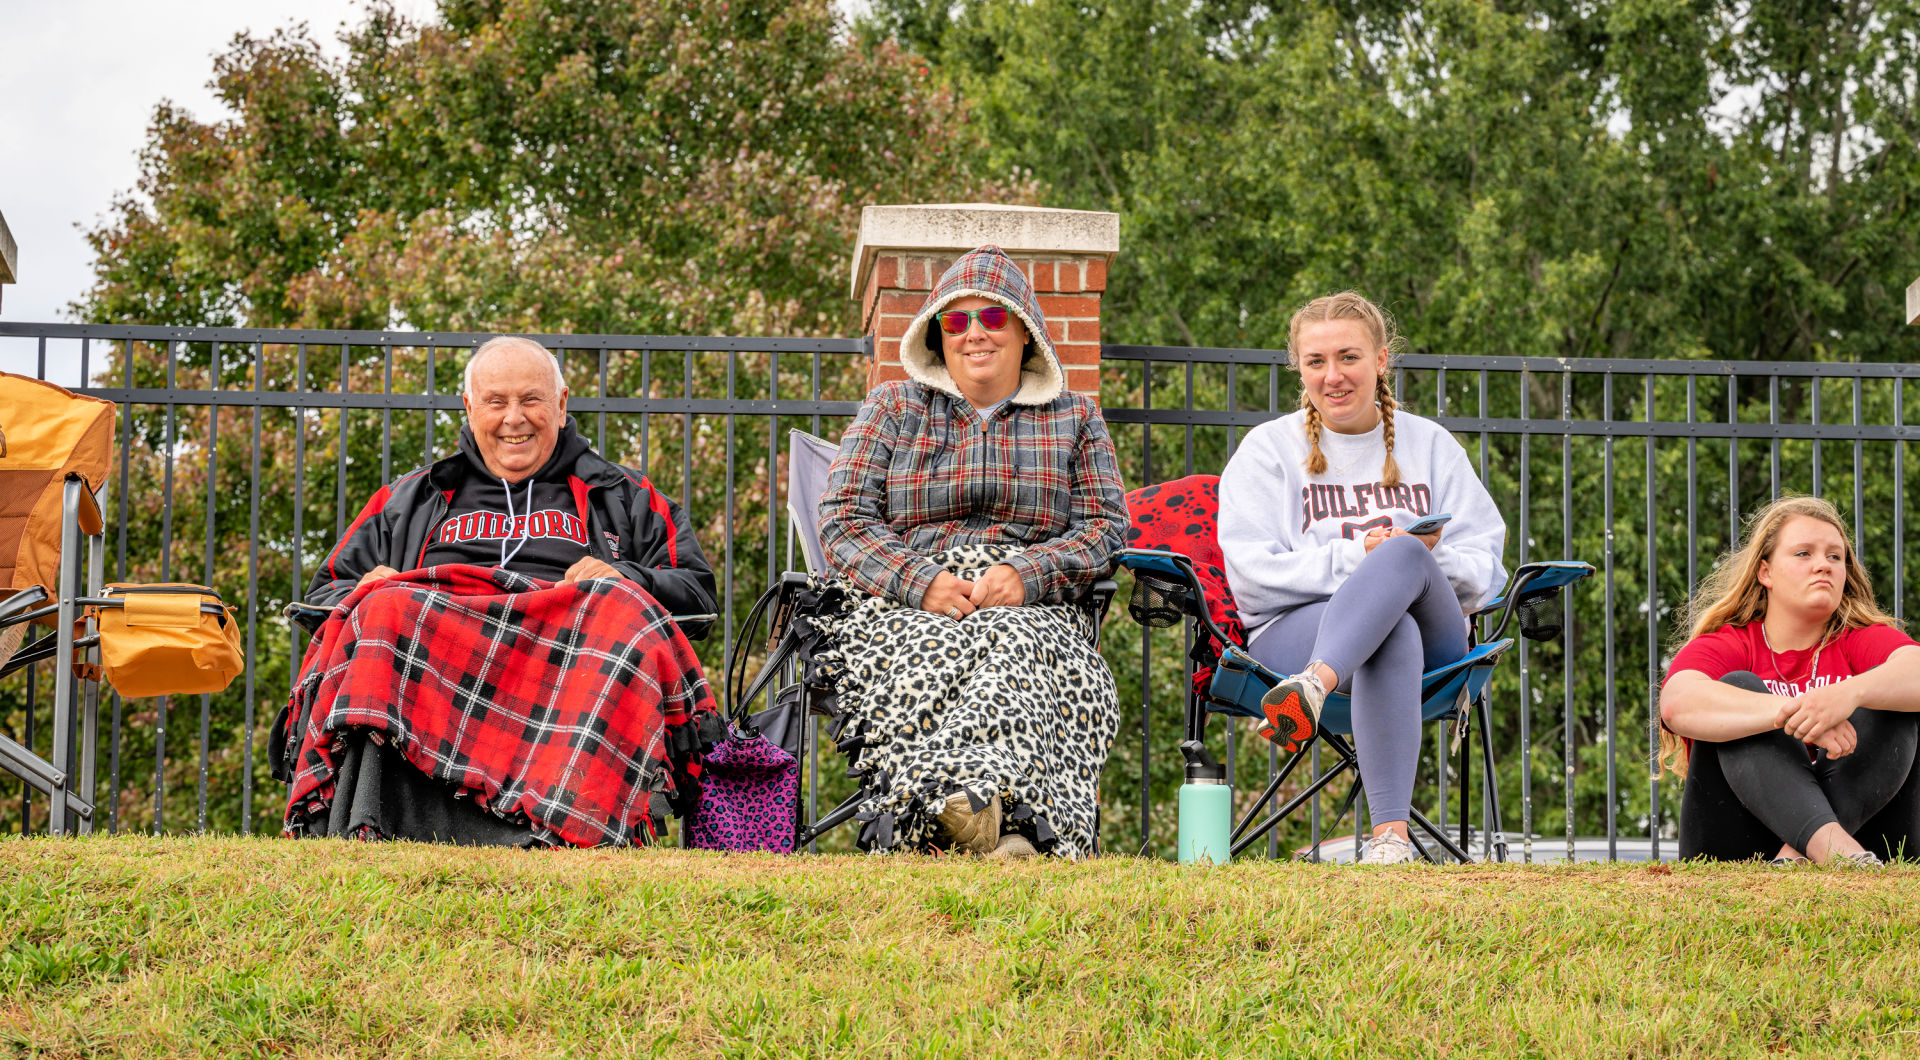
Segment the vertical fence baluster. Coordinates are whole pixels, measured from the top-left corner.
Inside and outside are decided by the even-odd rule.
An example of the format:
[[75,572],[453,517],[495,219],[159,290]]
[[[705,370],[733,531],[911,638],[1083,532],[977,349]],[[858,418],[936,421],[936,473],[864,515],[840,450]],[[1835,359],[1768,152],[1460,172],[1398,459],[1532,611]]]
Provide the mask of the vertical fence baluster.
[[[1575,641],[1575,610],[1568,606],[1563,637],[1564,702],[1563,707],[1563,785],[1565,812],[1566,859],[1570,863],[1576,861],[1574,784],[1576,755],[1574,714],[1573,661],[1576,656]],[[1562,432],[1561,465],[1563,555],[1571,557],[1573,553],[1572,525],[1572,372],[1570,367],[1562,372],[1561,407]]]
[[1656,376],[1650,372],[1644,379],[1644,418],[1650,431],[1645,439],[1645,509],[1646,597],[1647,697],[1646,701],[1649,784],[1649,840],[1653,859],[1658,860],[1660,821],[1660,774],[1658,692],[1659,666],[1658,634],[1660,622],[1656,537],[1658,525],[1655,440],[1651,429],[1655,422]]

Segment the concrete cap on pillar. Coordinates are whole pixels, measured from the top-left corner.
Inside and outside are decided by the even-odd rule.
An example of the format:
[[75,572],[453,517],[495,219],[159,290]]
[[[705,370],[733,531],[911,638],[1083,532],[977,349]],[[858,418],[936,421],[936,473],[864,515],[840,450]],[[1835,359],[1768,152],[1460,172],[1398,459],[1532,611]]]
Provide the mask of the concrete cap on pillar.
[[862,298],[876,258],[885,250],[912,250],[964,252],[983,245],[995,245],[1011,254],[1030,253],[1101,256],[1110,261],[1119,249],[1119,216],[1111,212],[973,203],[958,204],[871,205],[864,207],[852,265],[850,296]]
[[1908,325],[1920,325],[1920,279],[1916,279],[1906,290],[1906,312]]

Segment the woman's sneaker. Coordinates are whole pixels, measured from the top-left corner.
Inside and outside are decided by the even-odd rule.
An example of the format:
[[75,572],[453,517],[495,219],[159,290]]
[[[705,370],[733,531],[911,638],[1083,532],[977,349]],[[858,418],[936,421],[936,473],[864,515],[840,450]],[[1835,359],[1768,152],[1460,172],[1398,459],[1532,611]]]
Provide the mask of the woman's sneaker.
[[991,859],[1021,859],[1039,856],[1039,852],[1029,839],[1018,833],[1007,833],[999,838],[997,846],[992,853],[987,856]]
[[1000,838],[1002,818],[1001,801],[997,796],[989,800],[984,808],[978,811],[973,810],[968,794],[963,791],[950,795],[936,819],[937,830],[950,841],[950,849],[955,853],[992,854],[995,850]]
[[1364,844],[1357,865],[1392,865],[1413,862],[1416,855],[1409,840],[1392,831],[1374,836]]
[[1862,850],[1851,853],[1836,855],[1828,863],[1835,867],[1847,869],[1881,869],[1885,867],[1884,863],[1873,851]]
[[1316,734],[1327,692],[1317,677],[1309,671],[1287,678],[1267,691],[1262,700],[1262,706],[1268,724],[1260,729],[1261,735],[1282,746],[1287,752],[1296,752]]

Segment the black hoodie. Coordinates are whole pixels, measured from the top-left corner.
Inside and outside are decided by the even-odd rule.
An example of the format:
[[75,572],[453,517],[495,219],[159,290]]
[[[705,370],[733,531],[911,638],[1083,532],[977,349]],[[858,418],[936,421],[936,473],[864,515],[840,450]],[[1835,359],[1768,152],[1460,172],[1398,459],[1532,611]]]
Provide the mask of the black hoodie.
[[531,476],[510,487],[488,469],[470,428],[463,425],[458,446],[471,465],[468,476],[455,488],[442,521],[431,529],[423,567],[455,562],[490,567],[500,566],[547,581],[558,581],[574,563],[589,555],[587,532],[588,513],[582,510],[570,486],[571,470],[589,445],[578,432],[562,429],[549,460]]
[[[714,574],[693,536],[687,514],[636,471],[611,463],[593,451],[570,416],[561,430],[553,456],[533,477],[514,486],[515,535],[505,541],[509,568],[541,579],[557,579],[578,558],[589,553],[611,564],[675,615],[711,614],[717,610]],[[484,530],[505,531],[506,494],[502,481],[487,472],[467,429],[463,427],[459,452],[401,477],[372,496],[316,575],[305,597],[305,603],[329,608],[351,593],[361,575],[382,564],[404,572],[438,562],[472,562],[491,567],[500,566],[502,538]],[[708,622],[681,622],[688,637],[703,636]],[[525,511],[528,482],[532,482],[532,517],[523,525],[517,518]],[[477,514],[463,527],[453,513],[492,513],[494,521]],[[523,542],[518,531],[530,531]]]

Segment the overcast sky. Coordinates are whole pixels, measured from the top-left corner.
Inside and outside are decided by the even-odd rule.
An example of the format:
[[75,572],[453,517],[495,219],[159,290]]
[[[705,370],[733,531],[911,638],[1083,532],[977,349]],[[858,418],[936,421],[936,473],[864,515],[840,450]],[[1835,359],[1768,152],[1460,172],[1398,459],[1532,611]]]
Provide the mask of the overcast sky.
[[[361,19],[365,0],[0,0],[0,210],[18,245],[18,283],[0,289],[0,321],[72,321],[68,306],[88,288],[90,253],[81,233],[104,217],[116,194],[135,186],[139,154],[154,105],[168,99],[205,121],[225,113],[209,89],[213,60],[239,32],[264,33],[304,21],[326,49],[338,56],[337,32],[344,23]],[[397,10],[417,19],[434,10],[432,0],[397,0]],[[19,349],[0,345],[0,368],[19,368]]]

